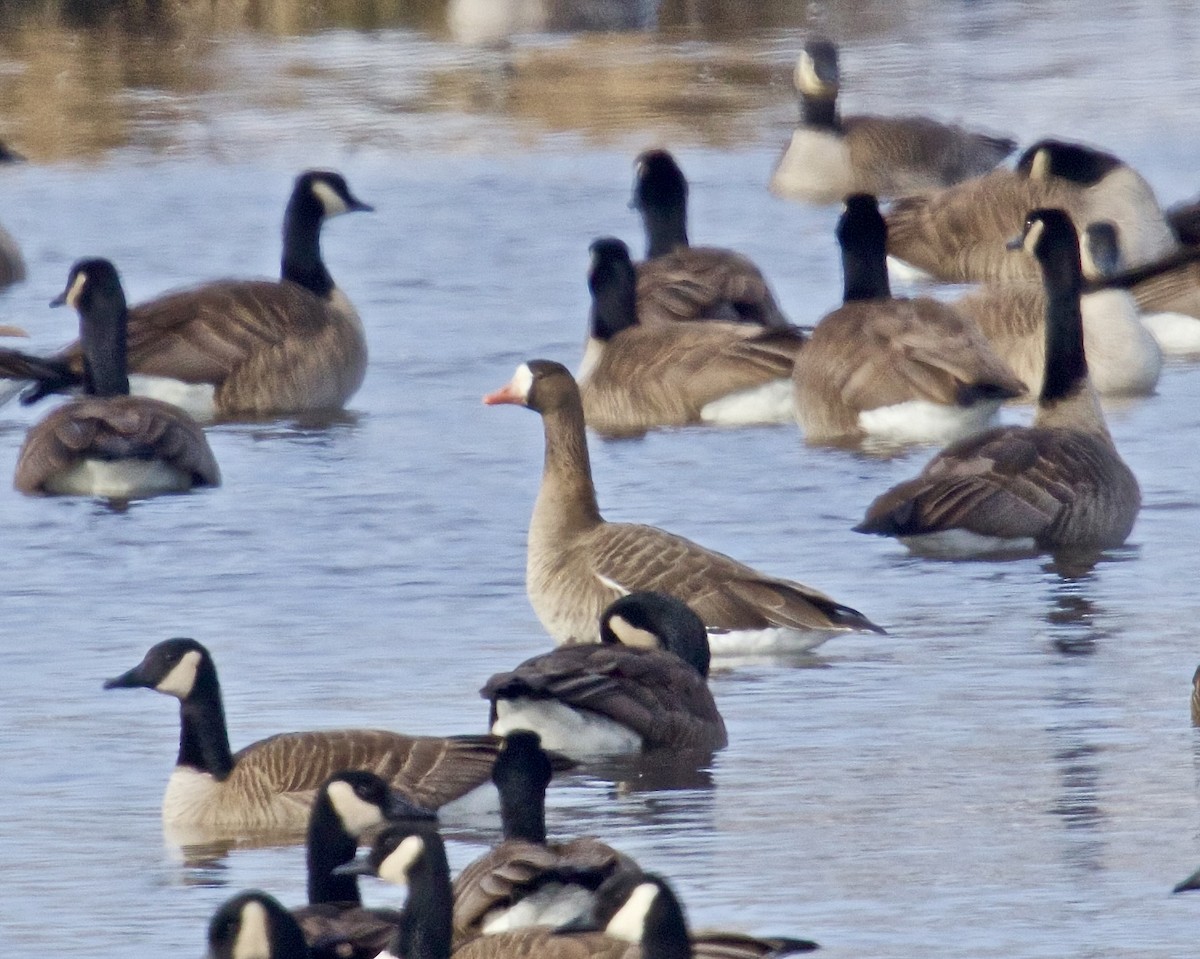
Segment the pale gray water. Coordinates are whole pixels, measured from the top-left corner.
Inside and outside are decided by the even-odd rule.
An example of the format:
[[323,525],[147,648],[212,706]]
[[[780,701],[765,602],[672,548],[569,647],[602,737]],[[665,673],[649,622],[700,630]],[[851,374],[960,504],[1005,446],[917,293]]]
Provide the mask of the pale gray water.
[[[239,850],[186,866],[162,847],[158,808],[176,744],[175,704],[148,693],[103,693],[99,686],[168,635],[195,635],[217,655],[235,747],[280,729],[381,725],[417,733],[482,730],[481,682],[548,645],[523,595],[524,534],[540,471],[541,429],[534,414],[478,404],[529,356],[576,360],[584,332],[586,243],[607,232],[641,243],[628,202],[632,155],[655,142],[674,147],[693,182],[693,240],[735,246],[757,259],[796,322],[814,323],[840,296],[832,210],[775,201],[764,184],[794,114],[787,79],[802,27],[811,22],[842,37],[847,109],[929,112],[1029,138],[1051,133],[1099,142],[1138,165],[1168,203],[1198,193],[1200,22],[1191,3],[911,3],[800,10],[773,4],[759,26],[731,28],[697,5],[695,29],[585,38],[566,33],[520,37],[508,53],[457,46],[443,27],[281,36],[244,32],[205,38],[196,80],[158,83],[147,65],[96,98],[95,115],[0,107],[1,132],[38,162],[0,172],[0,220],[24,245],[31,280],[0,295],[0,322],[22,322],[46,349],[69,337],[75,318],[46,308],[78,255],[112,256],[134,301],[187,281],[276,272],[279,222],[292,175],[304,166],[335,165],[378,213],[335,220],[325,235],[327,262],[364,317],[372,350],[370,374],[341,423],[225,425],[210,433],[226,482],[216,491],[139,503],[120,513],[90,501],[30,500],[0,489],[8,574],[0,609],[0,764],[7,786],[0,832],[2,953],[85,957],[198,956],[211,909],[234,890],[259,885],[296,905],[305,888],[301,848]],[[803,447],[795,429],[668,432],[637,442],[592,444],[597,484],[608,517],[657,523],[829,592],[889,627],[891,635],[835,638],[812,659],[738,664],[713,680],[731,735],[707,782],[673,791],[613,786],[629,773],[571,775],[550,792],[552,832],[596,832],[674,880],[695,923],[812,936],[837,957],[1181,957],[1194,954],[1200,898],[1167,894],[1200,860],[1196,741],[1186,711],[1200,601],[1195,584],[1200,370],[1172,365],[1155,397],[1112,411],[1113,433],[1143,485],[1145,506],[1129,546],[1077,577],[1044,560],[961,564],[913,560],[898,546],[848,532],[874,494],[920,467],[928,450],[889,461]],[[41,411],[0,408],[0,477],[9,477],[24,430]],[[6,49],[0,87],[57,75]],[[452,845],[456,865],[483,848],[483,832]],[[85,139],[111,121],[109,145]]]

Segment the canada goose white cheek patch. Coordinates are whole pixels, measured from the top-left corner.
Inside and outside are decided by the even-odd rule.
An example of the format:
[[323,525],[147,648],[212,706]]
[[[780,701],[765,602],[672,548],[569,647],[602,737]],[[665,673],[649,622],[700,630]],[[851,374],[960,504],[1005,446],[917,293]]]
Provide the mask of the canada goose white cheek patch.
[[645,649],[657,649],[661,648],[660,638],[651,631],[634,626],[617,614],[610,618],[608,625],[622,645]]
[[409,872],[413,866],[424,852],[425,845],[423,840],[417,835],[406,836],[393,852],[386,857],[380,865],[378,872],[379,878],[394,885],[407,885]]
[[384,821],[382,810],[376,805],[359,798],[351,785],[343,781],[336,781],[330,784],[327,791],[331,804],[347,832],[356,838],[368,829],[380,824]]
[[193,691],[198,668],[201,658],[201,653],[195,649],[187,652],[171,670],[155,687],[156,691],[182,699],[186,699]]
[[241,911],[239,929],[232,950],[232,959],[270,959],[271,953],[269,929],[269,920],[265,909],[259,902],[251,900],[244,905]]
[[1035,220],[1030,224],[1023,241],[1023,248],[1031,255],[1035,255],[1037,246],[1044,229],[1044,223],[1040,220]]
[[76,274],[64,298],[66,304],[73,308],[77,308],[78,301],[81,295],[87,279],[84,273],[81,272]]
[[324,209],[324,215],[328,218],[336,216],[347,212],[348,206],[342,197],[325,181],[320,179],[312,181],[312,191]]
[[812,57],[807,52],[803,52],[798,60],[794,73],[793,80],[797,89],[804,93],[815,94],[822,92],[827,87],[817,74]]
[[638,942],[642,939],[647,915],[659,892],[658,887],[652,883],[642,883],[634,889],[624,904],[612,918],[605,929],[608,935],[631,942]]
[[1040,148],[1035,154],[1031,163],[1029,177],[1036,180],[1046,180],[1051,174],[1051,159],[1050,152],[1044,148]]

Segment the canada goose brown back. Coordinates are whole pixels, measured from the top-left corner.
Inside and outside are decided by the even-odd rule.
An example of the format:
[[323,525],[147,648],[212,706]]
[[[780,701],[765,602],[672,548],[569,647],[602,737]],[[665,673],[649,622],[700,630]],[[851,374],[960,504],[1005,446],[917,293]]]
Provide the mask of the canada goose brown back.
[[631,591],[663,592],[687,604],[704,621],[716,652],[745,642],[811,648],[838,631],[879,629],[858,612],[803,584],[764,575],[724,555],[654,527],[604,522],[598,509],[588,453],[582,401],[575,381],[560,363],[534,359],[519,366],[510,384],[483,398],[486,405],[511,404],[528,407],[542,415],[545,439],[545,462],[542,481],[529,530],[526,585],[535,613],[558,644],[598,641],[600,615],[612,601]]
[[1043,139],[1024,152],[1013,170],[998,170],[930,194],[899,198],[887,212],[889,254],[942,280],[957,282],[1039,280],[1036,266],[1023,258],[1006,256],[1005,245],[1015,224],[1020,222],[1028,210],[1052,207],[1066,209],[1080,231],[1095,221],[1111,221],[1121,232],[1128,263],[1138,264],[1169,253],[1175,246],[1175,237],[1148,183],[1137,172],[1110,154],[1078,144]]
[[1046,296],[1046,368],[1033,427],[1000,427],[951,445],[938,454],[915,479],[900,484],[875,500],[857,531],[898,537],[918,551],[956,553],[1094,551],[1123,544],[1133,526],[1141,502],[1137,480],[1115,450],[1088,374],[1079,304],[1082,282],[1077,234],[1067,213],[1061,210],[1036,210],[1027,219],[1022,245],[1042,265]]
[[210,921],[207,934],[208,948],[206,959],[311,959],[311,954],[299,926],[293,916],[274,898],[258,890],[250,890],[238,894],[225,901],[216,911]]
[[891,296],[886,263],[886,226],[873,196],[857,193],[849,197],[837,229],[844,270],[844,304],[818,322],[807,345],[797,357],[793,375],[796,417],[809,442],[842,442],[872,435],[891,442],[925,442],[957,437],[984,427],[1004,400],[1020,394],[1025,388],[973,324],[944,304],[931,298],[897,299]]
[[125,499],[219,484],[220,475],[216,460],[200,426],[181,409],[150,398],[129,396],[125,348],[127,313],[123,291],[117,271],[107,259],[79,260],[71,269],[66,290],[52,305],[68,304],[78,309],[85,362],[84,389],[88,395],[57,408],[28,431],[19,455],[14,480],[15,489],[27,494],[97,495]]
[[491,704],[491,731],[505,735],[522,728],[536,731],[546,747],[576,759],[609,753],[662,749],[708,755],[727,744],[726,727],[707,684],[710,650],[704,623],[687,605],[669,596],[651,592],[634,592],[615,600],[600,618],[600,644],[566,645],[528,660],[512,671],[493,676],[480,692]]
[[856,192],[889,197],[941,188],[991,170],[1016,148],[1016,141],[970,130],[924,117],[841,116],[836,105],[841,82],[837,46],[827,39],[815,38],[807,42],[798,59],[793,77],[800,108],[800,122],[769,181],[773,192],[783,197],[817,203],[835,203]]
[[455,942],[461,943],[475,936],[530,925],[560,925],[589,915],[597,887],[619,871],[639,873],[636,863],[596,838],[582,837],[562,842],[548,843],[545,822],[545,793],[552,774],[552,765],[535,732],[520,730],[506,736],[492,773],[500,798],[504,840],[464,868],[453,882],[453,925]]
[[167,639],[151,648],[140,664],[104,684],[105,688],[148,688],[180,699],[180,745],[176,765],[164,797],[163,818],[168,826],[221,835],[249,830],[293,833],[306,828],[315,794],[322,783],[341,770],[360,769],[375,773],[419,806],[435,810],[488,781],[499,741],[491,736],[408,736],[380,730],[359,729],[282,733],[254,743],[235,753],[231,751],[215,665],[208,650],[194,639]]
[[805,339],[795,327],[769,331],[751,324],[727,322],[644,324],[638,318],[635,273],[627,246],[618,239],[602,238],[592,243],[589,285],[592,296],[590,333],[578,380],[588,425],[606,435],[638,435],[652,428],[709,422],[729,425],[780,421],[790,415],[789,381],[794,360]]
[[760,270],[747,257],[730,250],[712,247],[691,247],[687,233],[687,208],[688,182],[672,155],[664,150],[650,150],[640,154],[635,162],[635,185],[631,205],[640,212],[646,235],[646,260],[637,266],[637,309],[639,321],[647,325],[698,320],[740,322],[776,328],[789,326]]
[[[321,257],[319,242],[323,221],[342,213],[372,209],[353,196],[341,175],[327,171],[308,171],[297,177],[285,215],[281,281],[223,280],[167,294],[129,310],[128,354],[130,371],[138,376],[134,392],[174,399],[200,416],[228,418],[341,408],[358,388],[365,374],[367,353],[363,326],[349,301],[335,285]],[[58,379],[42,379],[26,396],[26,402],[77,385],[84,375],[82,348],[76,343],[54,358],[65,367]],[[0,375],[14,376],[0,360]]]

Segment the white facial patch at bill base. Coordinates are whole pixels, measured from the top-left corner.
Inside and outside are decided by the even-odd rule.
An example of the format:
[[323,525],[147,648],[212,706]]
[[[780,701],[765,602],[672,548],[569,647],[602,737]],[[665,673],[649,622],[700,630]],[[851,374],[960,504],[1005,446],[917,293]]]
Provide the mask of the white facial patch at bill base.
[[533,384],[534,376],[528,364],[523,363],[515,371],[511,384],[512,391],[523,400],[527,400]]

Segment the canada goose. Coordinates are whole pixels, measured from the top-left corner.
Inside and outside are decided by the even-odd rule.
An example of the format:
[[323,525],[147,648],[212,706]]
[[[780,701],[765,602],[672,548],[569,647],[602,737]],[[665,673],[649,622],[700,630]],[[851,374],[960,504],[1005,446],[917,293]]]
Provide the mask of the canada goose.
[[1042,140],[1024,151],[1014,170],[998,170],[931,194],[899,198],[887,213],[889,254],[942,280],[957,282],[1039,280],[1035,265],[1025,258],[1007,256],[1005,246],[1013,223],[1020,222],[1030,209],[1057,207],[1067,211],[1080,231],[1094,221],[1112,221],[1121,233],[1128,262],[1134,266],[1171,252],[1176,239],[1149,185],[1137,172],[1113,155],[1086,146],[1054,140]]
[[857,440],[869,436],[900,443],[945,440],[982,429],[1004,401],[1025,391],[1022,384],[971,322],[933,298],[898,299],[891,296],[886,263],[887,228],[873,195],[855,194],[848,197],[837,230],[844,271],[844,304],[820,320],[797,359],[793,374],[796,417],[809,442]]
[[[1162,351],[1150,330],[1143,324],[1136,301],[1126,291],[1115,289],[1100,289],[1082,294],[1080,304],[1089,376],[1098,394],[1122,396],[1148,395],[1154,392],[1162,368]],[[1015,371],[1034,398],[1040,393],[1045,367],[1045,296],[1041,283],[986,284],[953,302],[954,309],[976,323],[1001,358]],[[1095,275],[1107,270],[1117,252],[1115,230],[1111,222],[1088,224],[1081,248],[1085,275]],[[1194,321],[1200,333],[1200,322]]]
[[771,648],[811,649],[825,640],[831,633],[852,630],[882,631],[858,612],[805,585],[764,575],[726,556],[656,528],[637,524],[605,522],[599,513],[592,480],[582,404],[576,382],[560,363],[534,359],[518,367],[511,383],[483,398],[486,405],[513,404],[532,409],[542,415],[545,441],[545,470],[529,528],[526,587],[534,611],[557,644],[599,641],[600,614],[614,600],[627,593],[645,590],[663,592],[685,602],[705,623],[715,652]]
[[786,327],[790,324],[776,303],[763,274],[747,257],[727,249],[690,246],[686,229],[688,182],[672,155],[664,150],[649,150],[639,155],[635,162],[635,184],[631,205],[640,212],[646,236],[646,260],[637,266],[637,317],[644,324],[694,320],[724,320],[771,327]]
[[886,197],[941,188],[991,170],[1016,148],[1016,140],[971,131],[924,117],[840,116],[837,105],[840,82],[837,45],[826,39],[811,39],[804,45],[792,76],[800,106],[800,123],[774,170],[770,182],[771,191],[783,197],[818,203],[834,203],[853,193],[869,193]]
[[379,777],[363,770],[347,770],[334,775],[318,789],[309,820],[306,844],[308,905],[291,910],[314,953],[329,953],[344,959],[374,959],[387,945],[401,918],[397,910],[363,908],[356,877],[335,873],[336,868],[354,860],[358,843],[366,832],[396,821],[435,821],[436,814],[413,805]]
[[0,288],[20,282],[26,278],[26,269],[23,257],[16,240],[0,225]]
[[592,296],[590,332],[578,380],[588,425],[606,435],[640,435],[650,428],[705,422],[727,425],[785,421],[791,416],[790,375],[804,336],[797,328],[767,329],[741,323],[719,322],[646,325],[638,321],[634,269],[627,246],[618,239],[602,238],[592,243],[589,285]]
[[229,898],[216,910],[209,923],[207,959],[310,959],[311,954],[296,920],[275,898],[258,890],[249,890]]
[[[134,392],[172,401],[202,419],[257,416],[341,408],[358,388],[365,374],[367,355],[363,326],[348,299],[336,286],[320,255],[320,231],[324,220],[343,213],[373,209],[353,196],[339,173],[309,170],[297,178],[285,213],[281,280],[222,280],[171,293],[133,307],[129,314],[128,354]],[[76,386],[85,378],[81,345],[77,343],[45,361],[54,365],[53,375],[7,365],[0,356],[0,376],[38,380],[22,398],[31,403],[47,394]]]
[[965,553],[1095,550],[1121,545],[1132,529],[1141,502],[1138,482],[1115,449],[1088,374],[1078,298],[1082,283],[1078,238],[1067,212],[1055,209],[1030,212],[1020,243],[1042,266],[1046,296],[1046,369],[1033,427],[1004,426],[958,442],[938,453],[917,478],[900,484],[874,500],[856,531],[898,537],[916,552]]
[[90,495],[126,499],[220,484],[219,468],[201,428],[185,411],[157,400],[129,395],[125,350],[127,312],[121,283],[115,267],[105,259],[78,260],[70,271],[66,289],[51,305],[69,304],[78,310],[84,355],[84,396],[57,408],[28,431],[19,455],[13,484],[18,491],[28,494]]
[[545,821],[545,794],[552,775],[552,764],[535,732],[520,730],[507,734],[493,769],[493,778],[500,795],[504,840],[460,871],[453,884],[453,926],[455,942],[461,942],[480,934],[498,932],[529,925],[558,925],[589,916],[598,886],[618,872],[640,873],[633,861],[595,838],[583,837],[560,843],[548,844]]
[[537,731],[546,747],[574,758],[657,749],[710,753],[727,745],[726,728],[707,684],[710,655],[708,639],[702,620],[681,601],[659,593],[635,592],[616,599],[600,616],[600,644],[565,645],[526,661],[514,670],[493,676],[480,692],[491,703],[490,730],[500,736],[521,728]]
[[650,874],[618,874],[599,891],[605,896],[603,928],[593,928],[596,918],[557,930],[546,927],[528,927],[476,937],[452,949],[450,880],[443,841],[435,830],[393,827],[380,834],[366,859],[346,868],[371,873],[388,882],[409,886],[402,927],[382,959],[476,959],[519,959],[536,955],[542,959],[711,959],[764,959],[818,948],[814,942],[791,939],[760,940],[734,933],[703,933],[690,937],[683,909],[663,878]]
[[105,689],[148,688],[180,699],[181,734],[178,758],[164,797],[163,816],[166,825],[222,832],[253,830],[304,830],[317,789],[334,773],[348,768],[372,771],[423,808],[437,809],[487,781],[499,744],[493,736],[408,736],[380,730],[332,730],[276,734],[231,753],[215,664],[208,650],[194,639],[174,638],[153,645],[140,664],[103,684]]
[[1185,879],[1174,886],[1172,892],[1176,894],[1187,891],[1191,891],[1200,889],[1200,868]]

